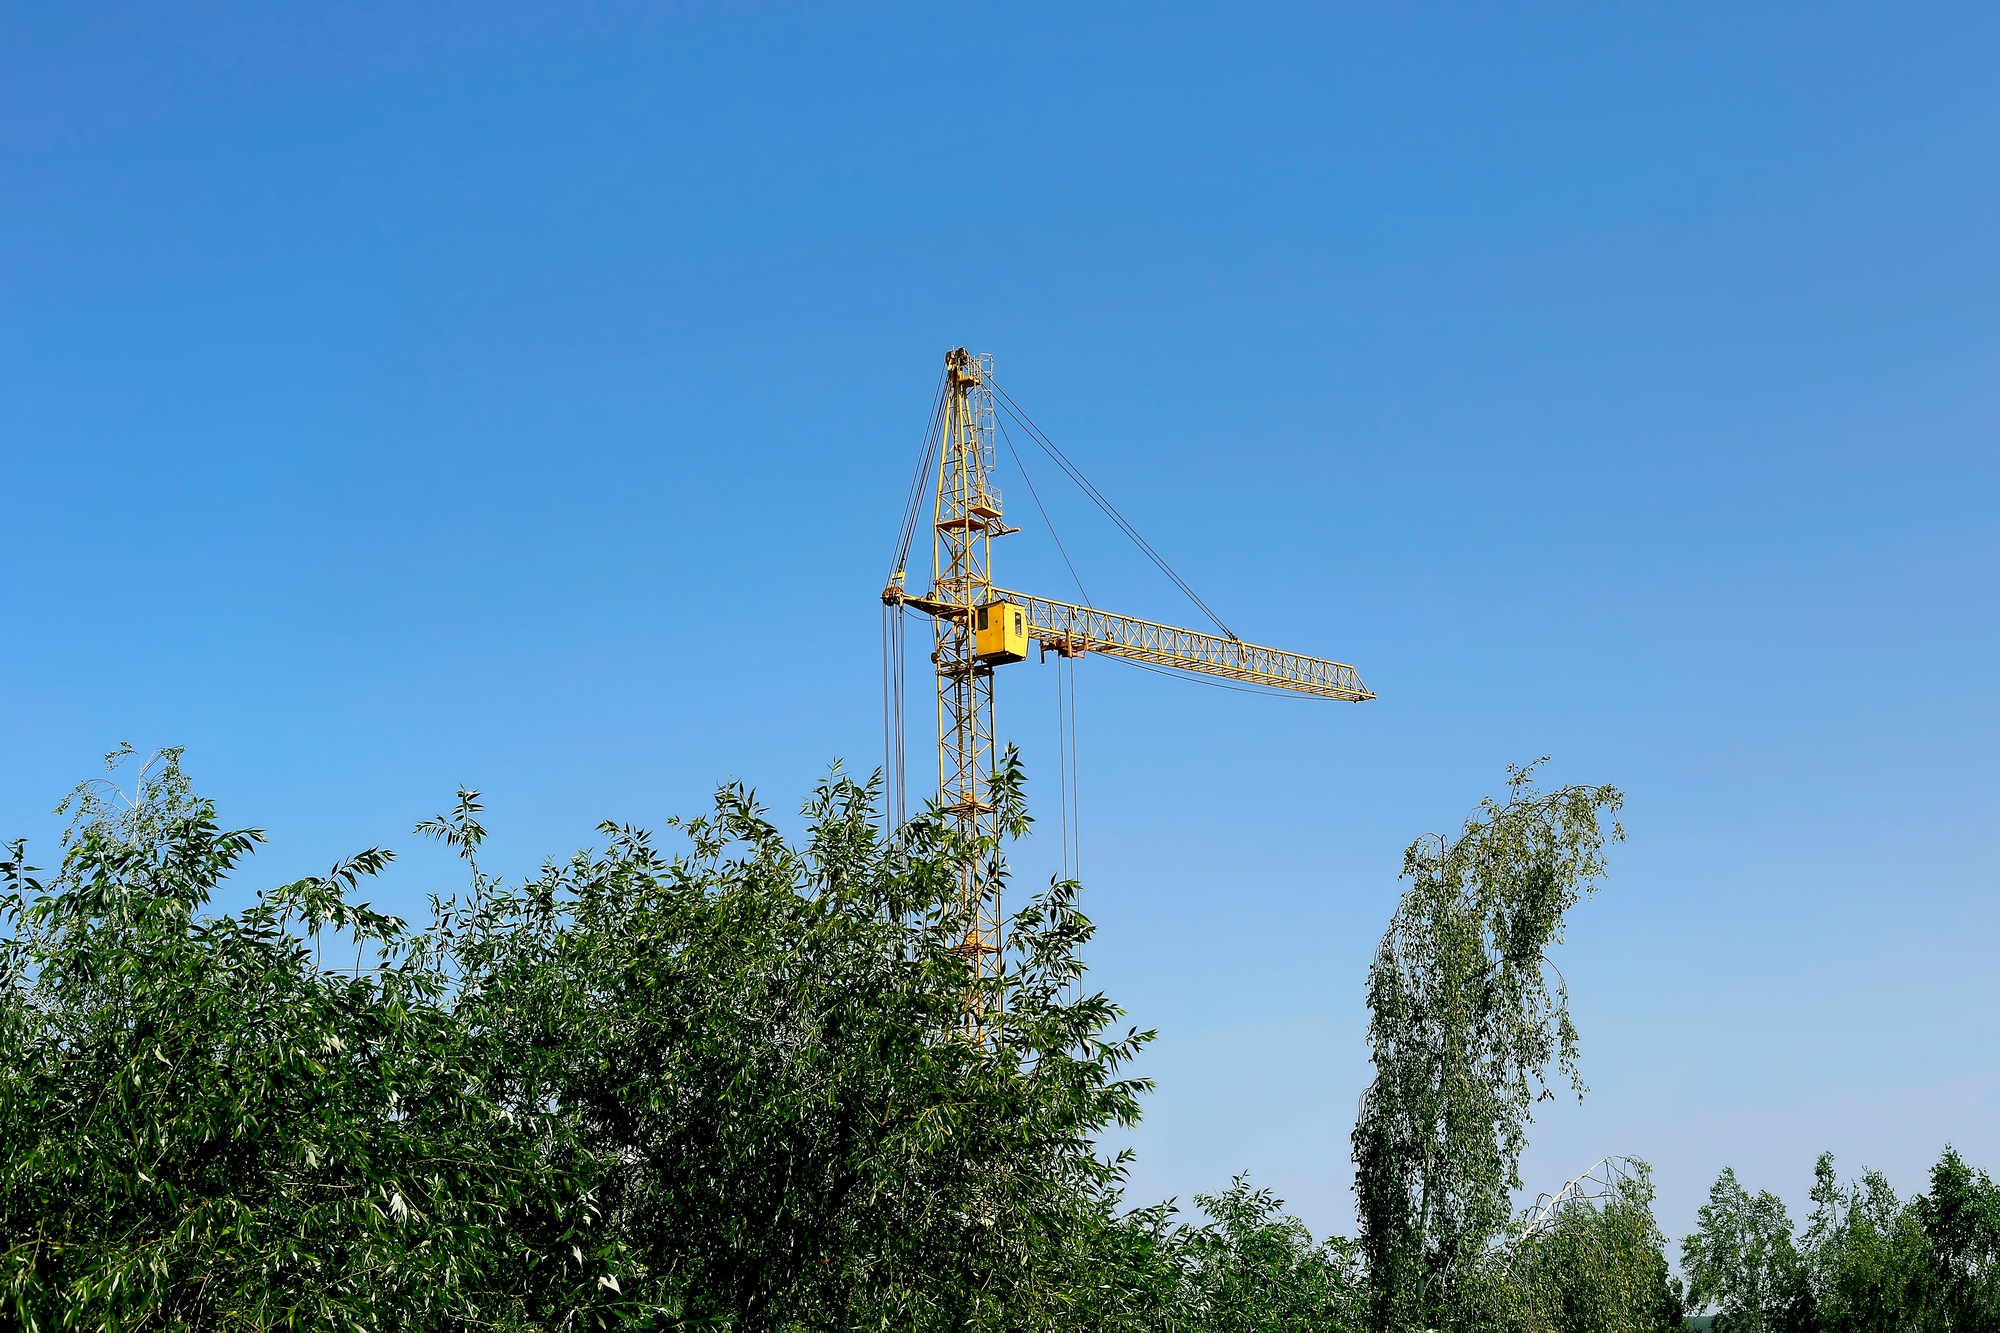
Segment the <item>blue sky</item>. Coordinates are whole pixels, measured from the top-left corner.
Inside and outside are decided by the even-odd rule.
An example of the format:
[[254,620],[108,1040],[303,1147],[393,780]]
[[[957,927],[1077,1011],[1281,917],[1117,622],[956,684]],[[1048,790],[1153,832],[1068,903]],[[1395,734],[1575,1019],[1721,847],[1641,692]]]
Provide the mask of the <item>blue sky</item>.
[[[1623,786],[1630,837],[1563,947],[1591,1096],[1544,1111],[1526,1167],[1531,1195],[1614,1151],[1656,1163],[1664,1225],[1679,1234],[1722,1164],[1799,1202],[1820,1148],[1914,1188],[1945,1141],[2000,1169],[1994,671],[2000,263],[2000,20],[1976,5],[1038,6],[532,5],[5,5],[0,22],[0,825],[53,849],[52,804],[116,742],[177,746],[231,819],[272,831],[251,879],[274,882],[376,842],[406,852],[378,900],[406,908],[453,876],[407,832],[466,782],[487,791],[499,860],[517,871],[587,840],[599,818],[658,822],[739,777],[787,812],[828,761],[879,762],[878,592],[941,354],[958,342],[995,355],[1001,381],[1242,635],[1355,663],[1382,698],[1360,708],[1245,697],[1091,661],[1080,674],[1083,855],[1097,979],[1161,1034],[1133,1194],[1185,1197],[1247,1167],[1322,1230],[1349,1225],[1347,1131],[1366,1076],[1361,985],[1410,838],[1455,825],[1512,763],[1549,753],[1551,777]],[[1175,621],[1197,614],[1048,469],[1035,479],[1099,604]],[[1024,663],[1000,679],[1002,726],[1053,788],[1053,671]],[[1007,476],[1024,532],[999,548],[1003,581],[1060,595],[1069,586],[1045,534]],[[1048,835],[1021,849],[1029,879],[1055,862]]]

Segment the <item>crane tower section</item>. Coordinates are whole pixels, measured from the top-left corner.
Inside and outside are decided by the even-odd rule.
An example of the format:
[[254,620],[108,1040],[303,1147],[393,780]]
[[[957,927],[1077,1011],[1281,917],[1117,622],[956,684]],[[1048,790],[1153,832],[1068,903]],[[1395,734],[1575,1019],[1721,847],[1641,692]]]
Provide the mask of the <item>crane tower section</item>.
[[[1000,493],[992,482],[994,419],[991,358],[958,348],[948,355],[934,518],[932,591],[927,599],[934,629],[940,802],[966,839],[967,848],[999,844],[998,811],[987,787],[997,761],[992,673],[997,655],[982,651],[993,632],[991,540],[1010,531],[1003,525]],[[972,923],[963,948],[978,977],[975,993],[982,995],[1003,966],[999,890],[983,870],[983,857],[970,856],[961,864],[961,907]],[[974,1026],[983,1027],[983,1012],[974,1012]]]

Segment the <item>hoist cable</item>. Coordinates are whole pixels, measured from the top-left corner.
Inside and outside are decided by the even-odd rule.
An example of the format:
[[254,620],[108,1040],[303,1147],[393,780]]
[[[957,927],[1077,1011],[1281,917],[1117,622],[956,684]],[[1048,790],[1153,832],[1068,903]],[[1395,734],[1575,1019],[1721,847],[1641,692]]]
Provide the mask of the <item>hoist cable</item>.
[[892,832],[905,822],[907,806],[904,731],[904,616],[902,606],[884,604],[883,611],[884,723],[885,727],[884,814],[888,831]]
[[1070,796],[1068,780],[1068,745],[1069,723],[1066,717],[1063,676],[1066,659],[1059,654],[1056,662],[1055,679],[1057,720],[1060,835],[1060,862],[1064,879],[1072,878],[1070,855]]
[[1068,748],[1069,780],[1067,784],[1071,807],[1068,823],[1072,846],[1070,861],[1070,877],[1081,884],[1080,849],[1080,772],[1078,758],[1078,711],[1076,695],[1077,659],[1068,659],[1069,699],[1068,717],[1069,723]]
[[[903,603],[884,603],[882,647],[884,679],[885,764],[883,777],[885,822],[892,831],[906,823],[908,802],[905,718],[906,694],[906,627]],[[948,389],[948,370],[940,370],[920,457],[909,489],[895,553],[885,586],[901,588],[911,547],[921,517],[943,431]]]

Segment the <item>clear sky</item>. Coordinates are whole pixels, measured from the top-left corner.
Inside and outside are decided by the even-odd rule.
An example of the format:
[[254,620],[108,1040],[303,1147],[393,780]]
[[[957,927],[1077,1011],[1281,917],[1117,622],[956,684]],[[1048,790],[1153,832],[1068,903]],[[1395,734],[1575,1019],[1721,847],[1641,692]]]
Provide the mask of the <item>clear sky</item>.
[[[1583,1036],[1589,1100],[1546,1110],[1527,1163],[1530,1196],[1613,1151],[1656,1163],[1664,1225],[1678,1235],[1721,1165],[1801,1202],[1818,1149],[1915,1187],[1945,1141],[2000,1169],[1996,865],[1996,365],[2000,365],[2000,17],[1976,5],[1180,6],[1176,5],[69,4],[0,6],[0,820],[53,855],[51,805],[114,744],[179,745],[228,818],[272,830],[251,881],[274,883],[376,842],[407,852],[377,900],[406,908],[453,877],[407,830],[467,782],[488,792],[498,860],[515,871],[586,841],[599,818],[658,822],[736,776],[788,813],[828,760],[880,760],[879,591],[942,352],[964,342],[1245,638],[1355,662],[1381,699],[1359,707],[1246,697],[1091,660],[1080,674],[1083,855],[1097,979],[1161,1034],[1132,1193],[1185,1198],[1247,1167],[1321,1230],[1349,1226],[1347,1131],[1365,1078],[1361,984],[1410,838],[1452,826],[1518,762],[1549,753],[1551,778],[1620,784],[1630,837],[1560,953]],[[1197,614],[1048,469],[1035,479],[1099,604],[1175,621]],[[1000,678],[1002,726],[1052,789],[1053,671],[1029,662]],[[1025,531],[999,547],[1004,581],[1060,594],[1070,586],[1015,477],[1002,476]],[[1031,879],[1055,859],[1046,835],[1020,855]]]

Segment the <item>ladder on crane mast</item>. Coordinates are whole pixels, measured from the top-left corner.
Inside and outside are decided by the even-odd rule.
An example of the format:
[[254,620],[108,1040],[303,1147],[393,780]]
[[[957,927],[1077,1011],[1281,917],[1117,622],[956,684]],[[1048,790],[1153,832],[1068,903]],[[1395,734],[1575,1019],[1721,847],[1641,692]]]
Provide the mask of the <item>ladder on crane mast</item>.
[[[1220,677],[1249,686],[1338,701],[1361,702],[1375,698],[1352,665],[1250,644],[1233,636],[1181,628],[1000,587],[993,580],[991,541],[1019,530],[1005,525],[994,473],[995,386],[991,358],[956,347],[947,354],[923,457],[910,498],[895,567],[880,599],[891,612],[913,609],[932,619],[938,719],[938,808],[960,833],[965,847],[998,846],[1002,831],[989,785],[999,756],[994,719],[994,669],[1027,659],[1030,644],[1071,660],[1094,652],[1157,668]],[[967,1034],[981,1043],[994,1034],[1004,940],[999,886],[977,856],[967,855],[959,871],[959,906],[969,923],[962,951],[975,973],[967,1004]],[[926,491],[932,492],[932,587],[923,593],[907,591],[905,566]],[[891,725],[892,745],[901,748],[900,725]]]

